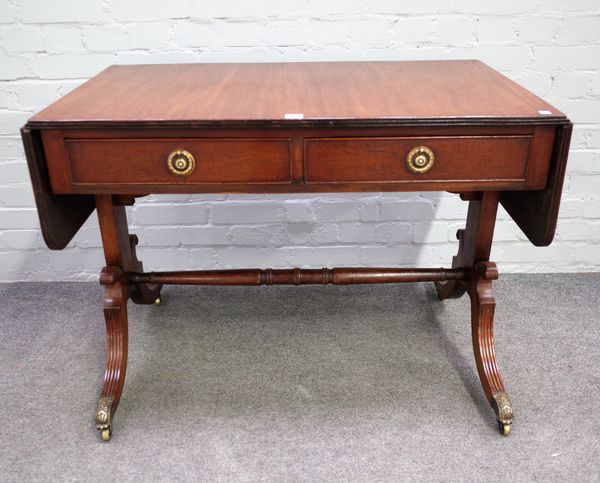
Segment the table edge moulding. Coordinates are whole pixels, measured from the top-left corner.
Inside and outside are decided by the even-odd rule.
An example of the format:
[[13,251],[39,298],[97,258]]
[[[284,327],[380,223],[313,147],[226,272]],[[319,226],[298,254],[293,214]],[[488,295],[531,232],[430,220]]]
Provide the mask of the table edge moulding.
[[[477,370],[486,396],[493,409],[501,433],[508,435],[514,422],[513,408],[497,365],[493,335],[494,299],[492,285],[499,275],[490,255],[497,210],[500,203],[534,246],[548,246],[554,238],[572,127],[563,113],[480,61],[408,61],[404,62],[321,62],[254,64],[196,64],[112,66],[29,119],[21,131],[44,241],[50,249],[63,250],[93,211],[97,211],[106,265],[101,271],[107,339],[105,376],[96,412],[96,425],[105,441],[111,438],[114,415],[121,397],[127,365],[128,336],[127,303],[159,304],[163,284],[225,285],[330,284],[360,284],[434,281],[440,300],[469,294],[473,345]],[[457,233],[458,251],[449,268],[333,267],[318,269],[255,269],[146,272],[136,253],[137,237],[129,233],[125,208],[139,197],[164,193],[292,193],[403,192],[407,191],[446,191],[459,195],[468,205],[466,226]]]

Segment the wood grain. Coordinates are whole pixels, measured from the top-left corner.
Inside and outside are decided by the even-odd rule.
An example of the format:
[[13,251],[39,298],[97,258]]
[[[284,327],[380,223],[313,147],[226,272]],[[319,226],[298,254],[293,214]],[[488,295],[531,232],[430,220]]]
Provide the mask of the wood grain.
[[[572,125],[561,112],[479,61],[437,61],[433,62],[388,62],[113,66],[32,118],[22,132],[45,239],[52,248],[64,248],[90,212],[90,201],[95,199],[106,262],[99,281],[105,286],[104,310],[107,334],[107,363],[95,422],[104,439],[110,438],[113,416],[121,397],[127,364],[127,302],[159,303],[162,283],[219,285],[330,284],[390,283],[434,280],[440,299],[460,297],[467,291],[471,299],[473,348],[480,380],[503,434],[510,432],[514,414],[496,363],[493,335],[494,301],[491,282],[498,277],[496,266],[489,260],[499,200],[535,244],[549,244],[554,233]],[[136,194],[167,193],[265,193],[391,191],[419,191],[423,190],[460,192],[469,203],[466,229],[458,231],[459,251],[448,269],[346,268],[161,272],[145,272],[136,254],[137,237],[129,235],[124,205],[132,205]],[[196,169],[183,176],[167,160],[173,150],[186,150],[196,159]],[[427,146],[426,155],[435,162],[429,171],[419,173],[418,166],[406,167],[407,152],[419,146]],[[302,120],[286,120],[286,114],[302,114]]]
[[[375,138],[335,138],[307,139],[305,146],[305,178],[307,183],[322,182],[385,182],[404,181],[408,183],[419,181],[478,181],[482,182],[505,181],[524,181],[530,149],[531,136],[509,136],[487,137],[462,136],[452,137],[437,137]],[[414,174],[407,168],[406,159],[410,150],[419,146],[425,146],[431,149],[435,157],[432,169],[426,173]]]
[[[191,122],[284,122],[286,114],[303,114],[304,120],[365,120],[468,119],[527,118],[541,120],[565,118],[563,113],[501,74],[478,60],[458,61],[356,62],[275,63],[267,64],[199,64],[112,66],[36,115],[29,121],[31,125],[121,123],[133,124]],[[551,111],[550,115],[543,115],[538,111]]]
[[[163,184],[167,183],[206,184],[249,183],[253,184],[272,183],[291,183],[291,143],[289,139],[248,138],[229,139],[163,138],[135,140],[129,139],[73,140],[66,142],[68,163],[71,169],[73,183],[122,184]],[[179,149],[184,149],[192,154],[196,163],[194,171],[186,176],[176,176],[169,171],[166,161],[170,153]]]
[[[282,193],[286,192],[472,190],[545,188],[551,151],[549,147],[555,128],[551,126],[450,126],[444,127],[362,128],[265,128],[230,129],[226,128],[97,130],[45,129],[44,138],[54,193],[197,193],[212,192]],[[411,149],[421,145],[429,146],[437,156],[434,166],[428,173],[416,175],[406,168],[406,156]],[[174,176],[167,168],[168,153],[176,149],[188,150],[197,159],[197,168],[188,176]]]
[[[554,234],[568,148],[568,134],[572,126],[563,113],[479,61],[287,63],[283,64],[221,64],[112,66],[30,119],[23,133],[43,231],[49,247],[64,248],[94,206],[91,196],[70,197],[65,195],[222,192],[233,193],[302,193],[370,191],[456,191],[503,190],[501,202],[534,244],[550,244]],[[209,164],[185,182],[165,178],[158,151],[131,158],[135,169],[131,172],[119,157],[120,152],[74,151],[76,162],[71,166],[67,147],[74,139],[136,141],[163,138],[276,138],[289,140],[291,164],[274,162],[261,165],[255,152],[255,164],[243,162],[239,150],[217,160],[216,149],[208,153]],[[337,148],[325,162],[316,162],[304,152],[305,139],[331,137],[401,137],[532,136],[524,177],[519,170],[523,164],[520,154],[503,145],[491,164],[486,161],[491,149],[472,149],[439,165],[429,175],[406,179],[398,164],[391,161],[392,148],[383,153],[362,154],[358,152],[343,154],[348,148]],[[304,120],[285,120],[287,113],[303,113]],[[354,172],[336,168],[350,160]],[[33,150],[31,140],[38,140],[43,137],[43,146]],[[483,163],[490,169],[482,174]],[[310,177],[316,172],[319,182]]]
[[65,248],[83,224],[94,210],[94,198],[89,196],[75,195],[62,196],[54,194],[51,188],[49,170],[39,129],[34,131],[25,126],[21,131],[22,138],[25,151],[35,200],[42,233],[46,245],[52,250],[61,250]]
[[127,274],[127,279],[130,283],[190,285],[209,285],[242,286],[276,285],[335,284],[341,285],[356,284],[375,284],[456,280],[464,280],[466,270],[461,268],[449,269],[414,268],[410,269],[394,268],[372,268],[338,267],[336,268],[308,269],[297,268],[291,269],[255,269],[165,272],[133,273]]
[[543,190],[531,191],[506,191],[502,192],[500,201],[511,217],[523,231],[531,242],[537,246],[547,246],[551,244],[555,234],[562,191],[566,169],[569,147],[573,127],[571,123],[557,126],[557,132],[554,138],[552,155],[549,167],[549,172],[546,185]]

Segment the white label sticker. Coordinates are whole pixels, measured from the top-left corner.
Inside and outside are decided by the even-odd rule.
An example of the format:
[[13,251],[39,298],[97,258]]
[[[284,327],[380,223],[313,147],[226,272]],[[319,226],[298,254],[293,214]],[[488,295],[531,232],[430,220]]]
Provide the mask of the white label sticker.
[[304,115],[301,113],[286,113],[284,116],[285,119],[292,120],[300,120],[304,119]]
[[537,112],[541,115],[551,115],[552,113],[551,111],[545,110],[540,110]]

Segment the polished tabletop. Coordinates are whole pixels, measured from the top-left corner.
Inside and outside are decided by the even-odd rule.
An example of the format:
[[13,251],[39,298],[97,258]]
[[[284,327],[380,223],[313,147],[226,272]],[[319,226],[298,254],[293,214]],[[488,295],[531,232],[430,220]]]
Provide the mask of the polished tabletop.
[[81,123],[130,123],[143,124],[161,122],[260,122],[309,120],[356,120],[483,119],[548,120],[566,117],[563,113],[482,62],[474,60],[442,61],[268,63],[141,65],[116,65],[108,68],[30,119],[30,126]]

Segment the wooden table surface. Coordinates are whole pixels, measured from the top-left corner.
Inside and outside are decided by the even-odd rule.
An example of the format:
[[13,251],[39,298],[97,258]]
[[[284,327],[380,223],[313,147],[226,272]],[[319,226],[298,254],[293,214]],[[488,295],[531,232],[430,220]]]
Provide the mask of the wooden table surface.
[[199,64],[112,66],[30,119],[29,125],[108,122],[120,123],[177,122],[223,122],[282,121],[287,114],[302,114],[305,120],[350,120],[479,119],[550,119],[565,118],[564,114],[533,94],[483,63],[475,60],[444,61],[281,63],[259,64]]

